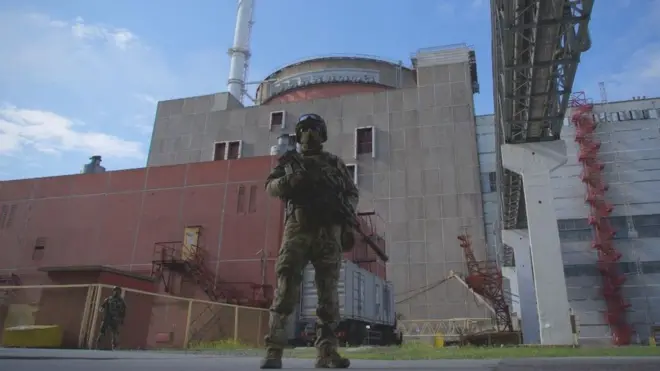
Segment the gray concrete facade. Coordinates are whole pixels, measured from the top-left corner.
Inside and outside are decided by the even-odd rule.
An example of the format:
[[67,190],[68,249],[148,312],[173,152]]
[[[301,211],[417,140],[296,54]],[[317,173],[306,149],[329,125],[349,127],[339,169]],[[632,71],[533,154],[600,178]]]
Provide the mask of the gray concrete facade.
[[[605,164],[604,175],[609,187],[606,197],[614,207],[611,222],[617,231],[615,246],[623,255],[620,266],[627,279],[622,292],[631,305],[627,318],[637,331],[634,341],[644,342],[648,340],[650,326],[660,324],[660,229],[660,110],[660,99],[645,99],[594,105],[594,118],[598,123],[597,134],[601,144],[599,159]],[[559,226],[569,297],[572,308],[577,312],[582,341],[610,342],[610,331],[604,320],[605,305],[600,291],[601,279],[596,267],[597,256],[595,250],[591,247],[592,233],[587,221],[589,210],[584,201],[586,190],[579,177],[583,166],[577,161],[579,149],[575,141],[575,128],[570,122],[570,111],[561,134],[567,144],[568,162],[552,173],[555,204]]]
[[[486,247],[477,137],[477,127],[474,114],[473,89],[475,85],[467,48],[460,50],[427,52],[417,55],[417,87],[375,93],[355,94],[335,98],[241,108],[227,104],[217,104],[223,94],[159,102],[148,166],[172,165],[213,159],[214,143],[220,141],[240,141],[241,157],[268,155],[278,136],[292,133],[296,118],[302,114],[312,112],[322,115],[328,123],[329,139],[325,148],[357,167],[357,183],[361,193],[360,210],[374,210],[385,222],[384,232],[391,260],[388,264],[388,279],[393,282],[398,301],[445,278],[450,271],[465,272],[466,268],[462,251],[456,238],[465,230],[472,236],[474,249],[478,259],[486,258]],[[479,306],[467,291],[459,285],[441,285],[397,305],[397,311],[407,319],[434,319],[476,317],[490,317],[485,308]],[[373,153],[356,155],[356,129],[371,127],[374,134]],[[271,112],[284,112],[284,126],[271,127]]]
[[[620,266],[627,279],[623,292],[631,306],[628,317],[636,332],[634,340],[643,343],[648,340],[650,326],[660,324],[660,194],[660,99],[643,99],[594,105],[594,118],[598,123],[597,134],[602,143],[599,158],[605,164],[604,175],[610,186],[606,196],[614,207],[611,222],[617,231],[615,246],[623,255]],[[562,246],[562,254],[570,304],[577,315],[582,342],[611,342],[609,327],[604,320],[605,305],[600,291],[601,279],[596,266],[597,256],[591,246],[592,231],[587,221],[589,209],[585,202],[585,187],[579,178],[583,167],[578,161],[578,147],[574,140],[575,128],[570,122],[570,110],[561,133],[567,144],[568,162],[552,173],[554,200]],[[498,242],[491,232],[491,225],[498,223],[498,200],[489,174],[495,172],[494,116],[488,115],[476,117],[483,206],[489,251],[499,251]],[[516,313],[518,298],[509,296],[508,300]],[[505,291],[510,291],[509,283],[505,279]]]
[[499,226],[499,196],[496,189],[496,179],[495,175],[497,163],[496,161],[495,134],[495,128],[494,115],[483,115],[475,117],[477,134],[477,149],[479,158],[480,174],[480,181],[482,197],[482,206],[484,214],[485,232],[485,236],[488,249],[488,260],[495,261],[499,260],[497,254],[500,244],[497,239],[496,231]]

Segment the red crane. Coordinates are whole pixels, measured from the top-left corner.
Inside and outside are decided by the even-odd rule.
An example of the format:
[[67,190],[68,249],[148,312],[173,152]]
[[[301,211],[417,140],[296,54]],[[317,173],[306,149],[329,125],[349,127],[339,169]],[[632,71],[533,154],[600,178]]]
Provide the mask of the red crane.
[[483,264],[478,262],[473,252],[469,235],[465,233],[457,237],[463,250],[468,270],[468,274],[465,280],[470,288],[490,302],[494,310],[498,331],[513,331],[513,327],[509,307],[505,300],[503,286],[503,279],[502,274],[495,262],[487,262]]

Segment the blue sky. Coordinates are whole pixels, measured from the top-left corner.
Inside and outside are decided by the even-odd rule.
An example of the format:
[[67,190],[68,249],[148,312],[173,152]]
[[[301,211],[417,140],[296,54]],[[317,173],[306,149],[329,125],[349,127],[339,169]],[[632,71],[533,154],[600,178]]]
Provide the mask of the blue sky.
[[[77,173],[92,154],[103,155],[105,166],[110,170],[145,166],[155,109],[155,101],[225,91],[228,71],[227,50],[232,43],[236,9],[235,0],[59,0],[3,0],[0,4],[0,133],[0,180]],[[253,29],[250,80],[259,80],[277,68],[299,58],[336,53],[368,54],[409,63],[410,54],[421,48],[458,43],[474,45],[482,93],[475,96],[478,114],[493,112],[490,37],[489,0],[256,0],[255,25]],[[660,0],[608,0],[596,2],[591,24],[593,48],[583,56],[575,86],[599,100],[598,81],[606,81],[609,100],[628,99],[634,95],[659,96],[660,89]]]

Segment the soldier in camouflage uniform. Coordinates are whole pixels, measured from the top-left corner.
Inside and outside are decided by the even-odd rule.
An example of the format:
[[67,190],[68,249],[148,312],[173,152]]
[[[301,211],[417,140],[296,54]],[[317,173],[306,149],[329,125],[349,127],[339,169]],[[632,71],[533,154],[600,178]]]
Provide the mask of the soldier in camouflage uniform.
[[99,334],[96,342],[97,348],[100,341],[107,331],[111,332],[112,350],[116,349],[118,345],[119,335],[119,326],[123,324],[126,311],[126,305],[124,300],[121,296],[121,287],[114,287],[111,296],[107,297],[101,305],[99,311],[104,314]]
[[344,162],[336,156],[324,151],[322,145],[327,139],[327,128],[324,120],[319,115],[309,114],[301,117],[295,128],[296,140],[300,145],[300,153],[305,163],[305,171],[289,171],[281,164],[274,168],[266,183],[266,189],[271,196],[283,199],[287,204],[287,213],[282,243],[276,264],[277,290],[270,312],[269,331],[265,339],[267,354],[261,364],[261,369],[277,369],[282,367],[282,352],[288,340],[285,331],[288,320],[298,302],[303,271],[309,261],[315,267],[315,282],[318,294],[317,317],[317,334],[315,344],[317,351],[316,368],[348,368],[351,362],[337,353],[338,342],[334,331],[340,319],[338,299],[338,283],[342,257],[342,221],[327,217],[330,212],[292,200],[302,193],[311,193],[311,199],[322,197],[340,199],[337,194],[324,194],[323,187],[316,187],[319,179],[314,179],[314,173],[322,172],[341,182],[344,189],[342,198],[354,211],[358,202],[358,191]]

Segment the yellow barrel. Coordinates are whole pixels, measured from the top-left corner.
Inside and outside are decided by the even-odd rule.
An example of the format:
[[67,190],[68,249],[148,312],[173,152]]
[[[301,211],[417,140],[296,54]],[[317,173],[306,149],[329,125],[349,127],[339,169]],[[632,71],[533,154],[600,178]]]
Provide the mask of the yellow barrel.
[[445,344],[444,338],[443,334],[439,333],[436,333],[434,339],[434,347],[437,348],[443,348]]
[[36,348],[59,348],[62,344],[62,338],[63,336],[61,327],[56,325],[32,325],[28,326],[20,326],[5,328],[3,332],[2,342],[2,346],[7,347]]

